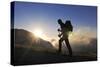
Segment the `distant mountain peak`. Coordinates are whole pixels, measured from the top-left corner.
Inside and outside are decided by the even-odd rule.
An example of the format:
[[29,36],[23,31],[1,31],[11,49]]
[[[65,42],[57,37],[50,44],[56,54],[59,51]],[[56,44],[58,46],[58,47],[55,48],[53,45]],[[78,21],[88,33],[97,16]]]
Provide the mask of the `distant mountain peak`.
[[19,46],[22,47],[27,47],[25,48],[30,47],[34,50],[39,51],[37,50],[42,51],[55,51],[55,49],[52,44],[48,41],[44,40],[43,39],[38,37],[38,39],[35,35],[34,37],[34,34],[26,30],[22,29],[11,29],[14,30],[15,38],[14,43],[15,41],[15,47]]

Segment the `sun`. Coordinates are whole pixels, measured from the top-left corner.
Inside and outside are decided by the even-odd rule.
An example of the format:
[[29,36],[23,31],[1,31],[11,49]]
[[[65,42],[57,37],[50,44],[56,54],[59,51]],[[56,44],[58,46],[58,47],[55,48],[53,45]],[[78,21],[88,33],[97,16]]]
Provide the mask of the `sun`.
[[43,30],[41,29],[35,29],[33,32],[36,37],[44,38],[43,37]]
[[36,37],[41,38],[44,40],[49,41],[49,39],[44,30],[45,29],[39,28],[35,28],[33,31],[33,33]]

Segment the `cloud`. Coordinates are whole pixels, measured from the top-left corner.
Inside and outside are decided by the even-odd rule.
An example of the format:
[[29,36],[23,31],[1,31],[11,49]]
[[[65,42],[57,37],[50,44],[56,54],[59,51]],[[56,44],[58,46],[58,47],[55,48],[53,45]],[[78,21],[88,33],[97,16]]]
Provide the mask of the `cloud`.
[[70,43],[75,44],[82,44],[80,43],[85,44],[91,43],[90,42],[92,37],[93,38],[97,38],[97,35],[96,30],[93,29],[88,27],[80,27],[80,28],[71,33],[69,37]]
[[[91,56],[96,57],[97,55],[97,34],[96,30],[92,29],[88,27],[80,27],[79,29],[75,30],[74,31],[74,32],[70,34],[69,39],[70,44],[72,48],[73,54],[76,55],[87,56]],[[63,42],[63,51],[64,53],[68,53],[68,47],[67,49],[66,44],[65,46]],[[58,46],[56,43],[56,48]]]

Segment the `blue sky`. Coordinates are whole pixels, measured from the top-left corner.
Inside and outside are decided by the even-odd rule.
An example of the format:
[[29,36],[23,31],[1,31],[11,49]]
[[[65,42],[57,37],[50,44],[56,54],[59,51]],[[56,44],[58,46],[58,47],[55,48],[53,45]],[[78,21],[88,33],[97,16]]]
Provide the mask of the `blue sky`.
[[71,20],[72,24],[74,28],[74,32],[75,31],[78,29],[80,29],[84,27],[89,28],[92,30],[93,30],[94,33],[96,33],[97,25],[97,10],[96,6],[83,6],[79,5],[75,6],[71,5],[63,5],[59,4],[61,5],[55,4],[43,4],[39,3],[21,2],[15,2],[15,15],[14,13],[15,17],[14,20],[15,26],[14,24],[15,28],[20,28],[28,30],[32,32],[34,28],[38,28],[39,27],[43,29],[46,35],[53,37],[57,36],[58,33],[57,30],[59,27],[58,23],[57,22],[57,21],[59,18],[62,19],[63,23],[64,22],[67,20]]

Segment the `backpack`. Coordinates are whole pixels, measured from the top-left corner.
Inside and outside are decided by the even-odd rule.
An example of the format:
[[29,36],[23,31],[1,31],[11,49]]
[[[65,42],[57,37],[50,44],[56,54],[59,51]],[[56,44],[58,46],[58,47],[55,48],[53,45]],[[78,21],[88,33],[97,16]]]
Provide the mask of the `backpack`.
[[72,32],[73,31],[73,27],[71,23],[71,21],[67,20],[65,23],[65,27],[67,32],[71,31]]

